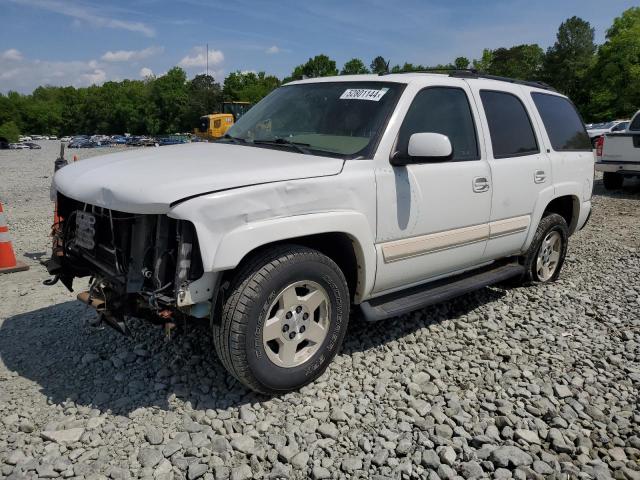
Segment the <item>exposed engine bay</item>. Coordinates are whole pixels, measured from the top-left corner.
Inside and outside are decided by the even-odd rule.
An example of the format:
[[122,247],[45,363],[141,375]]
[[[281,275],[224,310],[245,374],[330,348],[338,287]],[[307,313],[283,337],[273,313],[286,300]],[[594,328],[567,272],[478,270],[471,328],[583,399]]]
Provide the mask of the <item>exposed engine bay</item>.
[[205,301],[198,304],[200,308],[196,311],[187,288],[203,276],[203,266],[194,225],[188,221],[176,220],[161,214],[134,214],[116,211],[79,202],[57,193],[57,220],[53,227],[53,250],[51,259],[45,263],[50,274],[55,275],[49,284],[61,281],[71,292],[75,277],[89,277],[89,289],[78,294],[78,299],[97,309],[100,320],[123,333],[127,334],[126,317],[131,316],[146,318],[169,328],[174,325],[174,316],[206,316],[210,308],[210,302]]

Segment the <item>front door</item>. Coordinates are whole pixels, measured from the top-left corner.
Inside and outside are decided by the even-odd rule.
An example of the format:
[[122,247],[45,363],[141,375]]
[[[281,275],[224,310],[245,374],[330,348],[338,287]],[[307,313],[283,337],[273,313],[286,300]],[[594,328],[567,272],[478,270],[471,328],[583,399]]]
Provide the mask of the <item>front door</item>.
[[375,169],[378,195],[377,243],[378,264],[374,294],[425,281],[479,264],[482,260],[487,239],[492,194],[490,168],[483,152],[482,135],[478,132],[479,121],[470,101],[470,91],[465,84],[461,87],[446,86],[428,87],[417,93],[400,128],[394,151],[406,155],[411,133],[432,132],[448,135],[453,147],[453,159],[445,161],[419,163],[396,167],[390,165]]

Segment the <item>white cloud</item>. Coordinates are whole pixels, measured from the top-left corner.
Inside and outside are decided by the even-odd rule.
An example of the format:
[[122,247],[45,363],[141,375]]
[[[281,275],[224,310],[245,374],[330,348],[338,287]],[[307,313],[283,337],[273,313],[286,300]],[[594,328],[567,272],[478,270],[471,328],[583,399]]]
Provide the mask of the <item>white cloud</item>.
[[152,46],[141,50],[130,50],[108,51],[101,56],[102,60],[110,62],[119,62],[138,61],[163,52],[165,50],[161,47]]
[[146,67],[144,67],[140,69],[139,74],[140,77],[145,78],[153,76],[153,72],[150,68]]
[[276,54],[280,52],[281,50],[278,46],[274,45],[265,50],[265,53],[270,54]]
[[100,85],[105,82],[107,76],[105,71],[101,69],[96,69],[92,72],[83,74],[81,76],[84,84],[89,85]]
[[83,6],[64,1],[56,0],[9,0],[14,3],[35,8],[41,10],[45,10],[66,16],[92,25],[98,27],[117,29],[125,30],[142,34],[148,37],[155,37],[155,30],[151,27],[141,22],[130,21],[117,18],[112,18],[96,11]]
[[18,61],[22,60],[23,56],[19,50],[11,48],[3,52],[0,56],[3,60]]
[[110,72],[99,62],[95,60],[85,61],[74,60],[70,61],[53,61],[24,58],[18,63],[12,60],[8,60],[5,56],[0,54],[0,92],[14,90],[26,93],[41,85],[72,86],[81,87],[104,83],[108,79],[114,79],[115,72]]
[[[187,68],[198,67],[204,67],[207,63],[207,55],[204,47],[194,47],[192,54],[184,56],[179,63],[179,66]],[[209,67],[221,64],[224,60],[224,55],[222,51],[213,49],[208,52]]]

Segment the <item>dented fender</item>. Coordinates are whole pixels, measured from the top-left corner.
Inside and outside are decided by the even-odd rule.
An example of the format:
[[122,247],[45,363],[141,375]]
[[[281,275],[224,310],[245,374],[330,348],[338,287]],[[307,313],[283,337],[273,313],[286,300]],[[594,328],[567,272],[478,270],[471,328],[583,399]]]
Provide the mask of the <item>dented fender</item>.
[[259,247],[271,243],[308,235],[337,232],[346,234],[352,239],[358,262],[358,297],[366,296],[371,290],[375,281],[376,258],[375,246],[376,190],[373,170],[371,161],[347,161],[343,172],[336,176],[311,178],[244,187],[200,196],[178,204],[167,214],[173,218],[187,220],[195,225],[205,272],[234,269],[247,254]]

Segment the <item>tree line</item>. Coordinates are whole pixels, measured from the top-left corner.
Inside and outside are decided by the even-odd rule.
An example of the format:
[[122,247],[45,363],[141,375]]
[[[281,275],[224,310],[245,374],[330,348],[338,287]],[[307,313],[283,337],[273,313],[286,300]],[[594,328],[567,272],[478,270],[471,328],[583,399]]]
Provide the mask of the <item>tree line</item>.
[[545,51],[536,43],[484,50],[479,59],[457,58],[447,65],[394,64],[379,55],[367,65],[359,58],[350,59],[339,70],[335,61],[322,53],[295,67],[289,76],[281,79],[263,72],[233,72],[224,79],[222,85],[211,76],[202,74],[189,79],[183,69],[176,66],[160,77],[149,77],[144,80],[123,80],[85,88],[41,86],[28,95],[10,91],[7,95],[0,94],[0,135],[14,141],[21,132],[64,135],[83,133],[117,134],[124,133],[157,135],[167,133],[191,131],[201,115],[218,111],[222,101],[247,101],[255,103],[283,83],[299,79],[334,75],[460,69],[472,68],[490,74],[545,82],[571,98],[586,121],[600,121],[631,116],[640,106],[640,7],[633,7],[623,12],[606,32],[605,42],[598,46],[594,40],[594,30],[588,22],[575,16],[563,21],[557,32],[555,43]]

